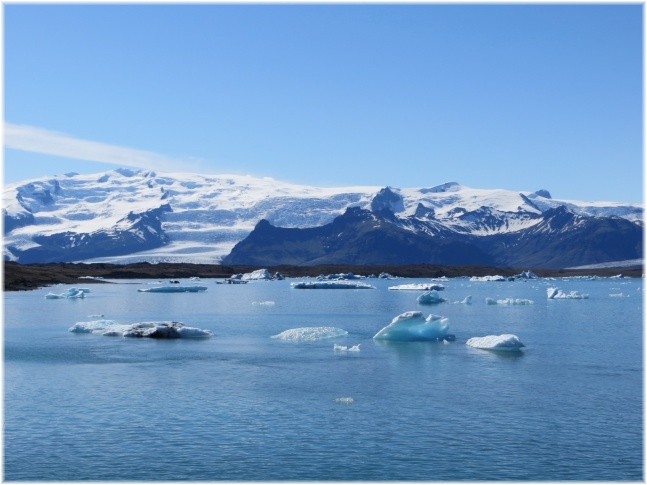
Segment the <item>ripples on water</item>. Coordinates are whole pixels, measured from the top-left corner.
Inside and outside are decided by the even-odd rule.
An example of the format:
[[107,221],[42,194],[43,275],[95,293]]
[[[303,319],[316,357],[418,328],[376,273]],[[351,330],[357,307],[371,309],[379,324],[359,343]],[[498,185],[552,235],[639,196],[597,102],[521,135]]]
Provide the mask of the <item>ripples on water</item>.
[[[159,295],[138,293],[134,285],[95,285],[83,301],[43,300],[48,290],[5,294],[5,389],[4,476],[6,480],[264,480],[642,480],[642,280],[560,280],[562,288],[590,293],[589,301],[546,301],[546,281],[472,283],[464,279],[447,282],[444,297],[457,302],[472,294],[472,305],[446,303],[429,308],[416,305],[417,292],[388,292],[390,282],[376,281],[377,290],[292,290],[287,281],[230,286],[210,283],[206,294]],[[96,313],[123,323],[171,319],[214,332],[209,340],[160,341],[70,334],[66,329]],[[447,316],[456,342],[374,342],[372,336],[398,314],[412,309]],[[521,354],[506,355],[467,347],[464,342],[472,336],[515,333],[527,346]],[[270,338],[286,330],[309,326],[330,326],[346,330],[349,335],[316,341],[288,341]],[[486,305],[485,298],[529,298],[534,305],[510,306]],[[349,347],[360,344],[360,352],[334,352],[334,343]],[[631,298],[609,298],[620,290]]]

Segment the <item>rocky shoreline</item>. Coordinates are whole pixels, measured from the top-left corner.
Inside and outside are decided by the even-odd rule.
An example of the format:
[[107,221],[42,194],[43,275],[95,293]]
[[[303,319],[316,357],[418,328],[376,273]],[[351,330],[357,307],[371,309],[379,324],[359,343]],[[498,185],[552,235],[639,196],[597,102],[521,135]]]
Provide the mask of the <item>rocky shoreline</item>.
[[[94,264],[74,263],[20,264],[13,262],[4,262],[3,273],[3,285],[4,291],[30,290],[57,284],[101,283],[99,280],[81,278],[86,277],[113,279],[171,279],[197,277],[204,278],[228,278],[234,274],[250,272],[262,268],[255,266],[215,265],[205,264],[159,263],[160,264],[138,263],[125,265],[101,263]],[[501,268],[480,266],[449,266],[425,264],[400,266],[394,265],[366,266],[345,265],[285,266],[266,267],[271,274],[278,272],[287,277],[299,277],[324,275],[351,272],[358,275],[378,275],[383,272],[400,277],[424,278],[497,275],[512,276],[528,269]],[[537,275],[543,277],[588,276],[614,276],[620,274],[627,277],[643,277],[643,267],[624,268],[572,269],[530,269]]]

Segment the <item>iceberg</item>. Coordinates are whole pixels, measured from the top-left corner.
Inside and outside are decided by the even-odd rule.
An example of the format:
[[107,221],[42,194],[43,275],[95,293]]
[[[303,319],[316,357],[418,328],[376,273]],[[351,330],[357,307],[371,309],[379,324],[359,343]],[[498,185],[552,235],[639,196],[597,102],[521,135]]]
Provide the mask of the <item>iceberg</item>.
[[436,289],[426,292],[421,295],[416,299],[419,304],[435,304],[442,303],[447,301],[447,299],[441,297]]
[[412,284],[406,284],[394,286],[387,288],[390,290],[406,290],[427,291],[431,291],[433,290],[438,291],[442,291],[446,288],[442,284],[426,283],[416,283]]
[[572,291],[567,294],[563,292],[558,288],[547,288],[547,299],[588,299],[590,295],[580,293],[577,291]]
[[499,275],[495,275],[493,276],[484,276],[480,277],[474,276],[470,277],[469,281],[474,282],[483,282],[502,281],[506,281],[509,279],[507,278]]
[[106,336],[117,336],[141,338],[173,339],[180,338],[208,338],[212,336],[212,331],[185,326],[179,322],[144,322],[127,325],[119,324],[112,320],[97,320],[88,322],[78,322],[68,329],[73,333],[96,333]]
[[342,329],[335,327],[301,327],[287,330],[271,337],[272,338],[284,340],[310,341],[340,337],[348,334],[348,332]]
[[363,279],[366,277],[357,275],[351,272],[347,273],[330,274],[326,276],[320,275],[315,279],[319,280],[350,280]]
[[410,311],[401,314],[395,317],[390,324],[380,330],[373,338],[376,339],[398,341],[437,341],[444,340],[451,341],[455,340],[455,336],[448,333],[449,326],[447,318],[431,314],[426,319],[421,311]]
[[252,272],[243,274],[240,279],[245,281],[256,280],[271,280],[272,277],[267,269],[259,269]]
[[305,282],[291,283],[291,287],[297,289],[375,289],[375,287],[366,283],[341,281],[317,281],[315,282]]
[[112,320],[99,319],[101,320],[97,320],[88,322],[78,322],[68,329],[69,332],[76,333],[102,333],[107,330],[115,327],[119,324]]
[[354,399],[351,397],[338,397],[340,398],[336,398],[335,401],[337,403],[345,404],[349,405],[354,403]]
[[534,304],[534,301],[529,299],[516,298],[508,298],[504,299],[496,300],[492,298],[485,298],[486,305],[530,305]]
[[160,286],[162,287],[157,287],[138,289],[138,292],[163,293],[193,292],[199,292],[208,290],[206,286]]
[[516,335],[508,334],[501,335],[491,335],[483,337],[473,337],[467,340],[466,345],[475,348],[489,350],[515,352],[521,351],[521,348],[525,346]]
[[85,288],[73,288],[75,287],[69,289],[63,293],[59,294],[55,294],[51,292],[46,295],[44,299],[65,299],[80,298],[84,298],[86,293],[90,293],[90,290]]

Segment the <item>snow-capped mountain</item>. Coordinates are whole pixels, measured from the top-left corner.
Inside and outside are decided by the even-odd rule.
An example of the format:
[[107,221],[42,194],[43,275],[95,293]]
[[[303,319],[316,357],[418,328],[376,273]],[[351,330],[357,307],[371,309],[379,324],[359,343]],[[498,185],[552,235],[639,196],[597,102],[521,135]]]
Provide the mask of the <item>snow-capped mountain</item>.
[[[510,238],[504,244],[517,244],[517,239],[535,228],[540,231],[551,209],[562,208],[579,219],[572,224],[581,224],[580,220],[601,220],[607,218],[619,218],[642,233],[642,206],[633,204],[593,203],[552,199],[546,190],[531,193],[502,190],[472,189],[453,182],[425,188],[340,187],[326,188],[290,184],[266,178],[232,175],[215,176],[121,169],[93,175],[68,174],[5,185],[3,196],[4,233],[4,258],[24,263],[67,261],[103,262],[175,262],[218,263],[263,220],[277,228],[314,228],[330,224],[350,208],[362,209],[374,215],[381,225],[388,224],[417,237],[436,237],[434,244],[444,238],[461,236],[472,245],[472,239],[482,246],[492,236]],[[587,260],[585,265],[606,262]]]

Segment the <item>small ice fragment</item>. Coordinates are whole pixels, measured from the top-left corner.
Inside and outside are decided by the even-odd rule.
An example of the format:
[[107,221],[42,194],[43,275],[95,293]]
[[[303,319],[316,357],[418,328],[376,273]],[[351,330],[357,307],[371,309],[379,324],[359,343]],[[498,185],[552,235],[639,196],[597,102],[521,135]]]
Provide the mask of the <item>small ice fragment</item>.
[[349,347],[337,344],[334,344],[333,350],[336,351],[344,351],[359,352],[360,350],[360,344],[355,345],[351,347]]

